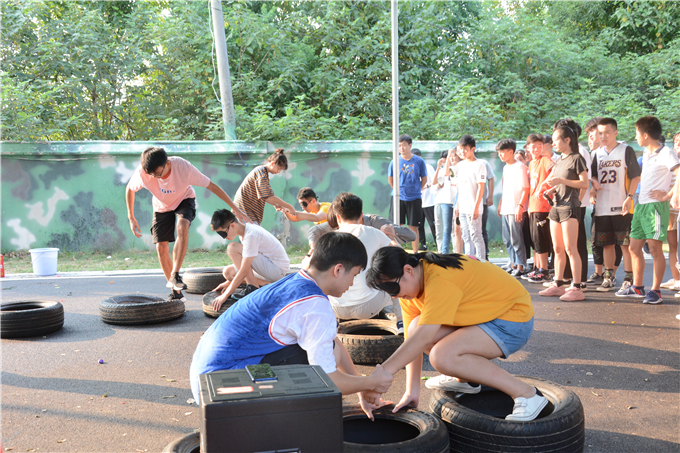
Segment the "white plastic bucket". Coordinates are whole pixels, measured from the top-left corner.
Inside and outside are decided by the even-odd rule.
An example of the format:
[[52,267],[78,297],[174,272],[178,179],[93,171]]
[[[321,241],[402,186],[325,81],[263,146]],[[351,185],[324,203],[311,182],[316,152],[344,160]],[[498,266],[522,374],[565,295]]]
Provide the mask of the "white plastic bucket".
[[40,248],[36,249],[30,249],[33,269],[33,273],[37,276],[46,276],[55,275],[57,272],[57,260],[59,248]]

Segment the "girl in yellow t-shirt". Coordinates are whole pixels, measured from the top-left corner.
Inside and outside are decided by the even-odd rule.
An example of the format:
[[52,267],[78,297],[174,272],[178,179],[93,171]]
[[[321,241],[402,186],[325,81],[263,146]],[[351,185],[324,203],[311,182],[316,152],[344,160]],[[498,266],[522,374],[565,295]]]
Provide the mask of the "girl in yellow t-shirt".
[[429,388],[468,393],[479,393],[482,384],[495,388],[511,396],[515,402],[513,413],[507,416],[507,420],[526,421],[535,419],[548,402],[535,388],[516,378],[492,362],[493,358],[506,357],[522,348],[532,334],[534,311],[529,294],[519,282],[499,267],[467,255],[424,253],[411,254],[399,247],[383,247],[376,252],[367,273],[368,284],[400,299],[404,323],[407,328],[405,343],[382,365],[384,369],[393,374],[406,365],[407,377],[407,389],[394,411],[406,406],[418,406],[423,352],[428,353],[431,365],[443,375],[429,379],[425,384]]

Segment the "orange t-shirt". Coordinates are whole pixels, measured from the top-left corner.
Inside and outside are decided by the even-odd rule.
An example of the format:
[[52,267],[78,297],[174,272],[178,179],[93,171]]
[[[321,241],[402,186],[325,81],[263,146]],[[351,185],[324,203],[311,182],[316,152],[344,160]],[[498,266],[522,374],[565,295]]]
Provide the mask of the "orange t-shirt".
[[530,163],[529,169],[530,187],[529,206],[528,211],[529,213],[540,212],[549,212],[551,207],[548,203],[542,196],[538,199],[535,198],[535,194],[538,189],[543,183],[547,177],[551,168],[555,164],[549,156],[542,156],[538,159],[534,159]]

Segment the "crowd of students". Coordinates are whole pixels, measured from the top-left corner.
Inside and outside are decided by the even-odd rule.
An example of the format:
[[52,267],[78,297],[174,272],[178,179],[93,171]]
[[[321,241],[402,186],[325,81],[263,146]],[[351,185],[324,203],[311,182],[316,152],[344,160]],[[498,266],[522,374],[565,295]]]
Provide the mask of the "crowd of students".
[[[570,118],[555,122],[552,135],[529,134],[524,149],[518,150],[514,139],[502,139],[495,147],[504,165],[501,181],[501,194],[496,211],[501,220],[503,240],[510,260],[503,268],[513,276],[546,286],[541,295],[558,297],[566,301],[584,300],[587,284],[595,285],[597,291],[616,290],[616,296],[641,298],[643,303],[657,304],[662,302],[660,287],[680,290],[680,275],[676,269],[678,244],[677,208],[680,200],[675,175],[679,164],[680,134],[674,135],[674,150],[666,146],[659,119],[647,115],[636,122],[636,141],[645,150],[640,158],[625,141],[617,141],[618,125],[614,118],[594,118],[585,125],[589,150],[578,142],[582,128]],[[400,163],[403,184],[413,190],[419,182],[424,190],[435,191],[436,244],[439,253],[449,253],[453,242],[453,251],[488,260],[488,237],[486,233],[488,206],[493,206],[493,183],[495,176],[489,164],[475,156],[476,143],[473,137],[464,134],[455,148],[441,154],[433,180],[419,169],[419,158],[409,154],[411,137],[402,135]],[[586,209],[592,205],[591,242],[596,271],[588,277],[588,255],[585,219]],[[411,196],[401,203],[409,225],[418,226],[424,221],[418,217],[418,201]],[[642,281],[645,268],[643,245],[653,257],[653,285],[646,293]],[[666,264],[662,246],[668,238],[673,279],[662,283]],[[624,268],[622,286],[616,289],[616,271],[622,260]],[[533,248],[533,268],[526,265]]]
[[[296,197],[302,211],[274,195],[268,176],[288,168],[283,150],[276,150],[264,165],[256,167],[241,184],[234,201],[185,159],[168,156],[162,148],[147,148],[125,191],[132,233],[142,236],[134,214],[134,193],[144,187],[153,193],[154,218],[150,229],[172,298],[183,300],[184,284],[179,273],[188,241],[188,229],[195,215],[195,185],[210,189],[231,208],[214,211],[210,229],[231,242],[226,251],[234,263],[224,267],[225,283],[216,288],[223,293],[212,304],[217,311],[229,296],[240,298],[205,332],[196,349],[190,371],[192,390],[199,401],[198,377],[202,373],[260,363],[275,365],[310,363],[320,365],[344,394],[358,393],[366,415],[388,403],[381,399],[399,368],[407,367],[407,387],[395,409],[418,405],[423,352],[429,354],[432,366],[442,374],[425,382],[428,388],[477,394],[484,383],[510,395],[516,403],[507,420],[528,421],[537,417],[548,401],[540,392],[501,369],[489,359],[507,357],[524,346],[533,332],[534,312],[530,296],[517,277],[548,286],[539,293],[569,301],[583,300],[586,281],[601,283],[597,290],[608,291],[616,284],[615,270],[623,258],[625,279],[616,296],[644,298],[643,303],[661,303],[659,290],[666,265],[662,247],[668,231],[677,230],[677,213],[671,217],[670,206],[680,206],[680,182],[671,183],[679,165],[680,134],[674,135],[675,153],[663,144],[659,119],[647,115],[636,122],[636,141],[645,149],[640,165],[632,148],[616,139],[618,126],[613,118],[595,118],[586,124],[590,153],[578,142],[582,128],[570,118],[556,122],[552,135],[530,134],[522,151],[512,139],[503,139],[496,146],[503,168],[498,210],[510,262],[503,268],[489,263],[486,224],[493,201],[495,175],[488,162],[475,158],[476,142],[471,135],[463,135],[455,148],[442,153],[435,169],[424,162],[408,135],[400,137],[399,177],[400,223],[363,212],[363,201],[352,193],[341,193],[332,202],[320,202],[312,188],[302,188]],[[336,334],[337,319],[370,319],[392,304],[406,341],[372,376],[360,376]],[[290,261],[278,239],[260,225],[267,203],[293,221],[313,221],[308,233],[310,249],[300,272],[290,273]],[[584,217],[589,203],[594,205],[592,234],[596,273],[587,278],[588,260]],[[439,253],[420,252],[424,216],[434,231]],[[645,242],[654,260],[653,288],[645,294],[643,283]],[[533,247],[534,268],[529,270],[527,259]],[[414,253],[407,253],[402,245],[411,242]],[[168,243],[175,241],[175,229],[178,237],[171,256]],[[676,278],[663,285],[680,288]],[[395,185],[391,164],[387,181]],[[485,285],[490,277],[496,284]]]

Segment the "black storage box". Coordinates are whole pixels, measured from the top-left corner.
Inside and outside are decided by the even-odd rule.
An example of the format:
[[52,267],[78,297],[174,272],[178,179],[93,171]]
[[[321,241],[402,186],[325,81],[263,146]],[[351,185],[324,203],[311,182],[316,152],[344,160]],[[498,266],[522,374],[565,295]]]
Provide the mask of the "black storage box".
[[343,451],[343,429],[342,396],[340,391],[328,376],[319,366],[301,365],[272,367],[278,378],[276,382],[253,383],[245,369],[217,371],[200,375],[201,415],[200,440],[201,453],[245,452],[250,453],[297,452],[310,453],[317,452],[330,453]]

